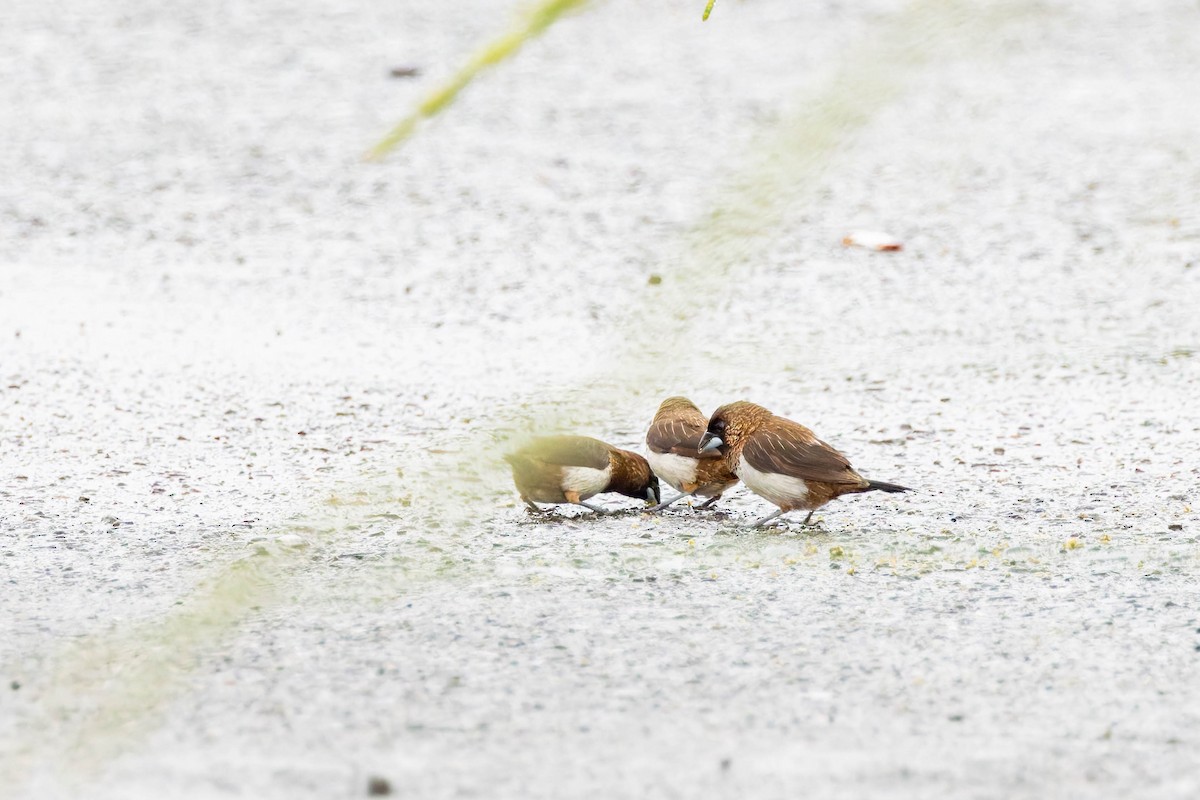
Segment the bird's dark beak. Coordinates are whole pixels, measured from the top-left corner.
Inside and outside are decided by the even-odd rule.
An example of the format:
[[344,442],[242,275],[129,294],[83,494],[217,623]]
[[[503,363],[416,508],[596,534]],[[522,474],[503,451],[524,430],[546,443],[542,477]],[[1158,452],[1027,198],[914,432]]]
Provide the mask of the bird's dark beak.
[[646,490],[646,497],[649,504],[656,505],[660,502],[658,494],[654,486],[648,486]]
[[700,441],[698,451],[703,452],[718,450],[724,443],[722,439],[709,432],[705,432]]

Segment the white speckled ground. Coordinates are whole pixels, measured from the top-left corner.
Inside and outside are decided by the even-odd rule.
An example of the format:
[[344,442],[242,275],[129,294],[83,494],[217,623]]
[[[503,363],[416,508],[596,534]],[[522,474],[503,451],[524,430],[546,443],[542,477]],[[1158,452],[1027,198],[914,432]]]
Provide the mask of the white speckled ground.
[[[177,4],[12,1],[0,34],[0,630],[0,778],[18,797],[356,798],[377,775],[403,797],[1192,797],[1200,793],[1200,559],[1197,555],[1200,395],[1200,20],[1194,3],[857,4],[722,1],[702,26],[699,0],[597,2],[483,80],[385,164],[362,164],[365,147],[510,18],[489,2]],[[532,521],[521,511],[497,456],[512,433],[552,423],[635,448],[659,399],[680,392],[707,408],[745,396],[812,426],[870,476],[918,487],[912,496],[859,496],[826,508],[818,531],[747,532],[737,527],[767,507],[740,492],[717,513]],[[759,155],[784,187],[751,208],[739,186]],[[841,235],[866,226],[903,239],[900,254],[843,249]],[[838,87],[887,86],[869,115],[840,117]],[[892,64],[889,31],[914,32],[903,20],[942,19],[903,61]],[[387,77],[398,63],[425,67],[416,81]],[[768,159],[804,146],[810,162]]]

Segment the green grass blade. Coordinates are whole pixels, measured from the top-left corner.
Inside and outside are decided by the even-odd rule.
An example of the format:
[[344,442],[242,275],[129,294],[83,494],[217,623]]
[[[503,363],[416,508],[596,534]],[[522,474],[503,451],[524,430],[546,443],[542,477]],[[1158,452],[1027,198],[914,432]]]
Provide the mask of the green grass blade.
[[565,13],[583,7],[590,0],[545,0],[531,10],[519,28],[496,39],[480,51],[448,81],[434,91],[420,103],[414,111],[402,120],[366,154],[366,160],[379,160],[413,134],[422,120],[430,118],[446,109],[469,84],[482,72],[514,56],[525,43],[539,36]]
[[703,12],[702,21],[706,21],[708,19],[711,12],[715,4],[715,0],[708,0],[707,4]]

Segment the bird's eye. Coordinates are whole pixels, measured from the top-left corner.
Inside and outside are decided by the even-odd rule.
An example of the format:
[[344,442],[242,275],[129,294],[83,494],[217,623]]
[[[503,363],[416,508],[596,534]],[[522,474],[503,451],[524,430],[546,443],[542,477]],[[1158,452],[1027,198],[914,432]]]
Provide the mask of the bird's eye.
[[718,420],[713,423],[712,427],[714,431],[720,432],[725,430],[726,424],[724,420]]

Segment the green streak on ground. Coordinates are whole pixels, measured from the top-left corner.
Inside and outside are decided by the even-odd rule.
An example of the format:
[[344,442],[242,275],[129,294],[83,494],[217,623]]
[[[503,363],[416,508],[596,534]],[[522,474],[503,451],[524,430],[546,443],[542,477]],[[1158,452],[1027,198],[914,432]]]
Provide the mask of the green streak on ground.
[[414,133],[421,121],[435,116],[453,103],[457,96],[482,72],[514,56],[524,44],[539,36],[567,12],[581,8],[590,0],[546,0],[532,9],[519,28],[501,36],[487,45],[480,51],[448,81],[434,91],[409,115],[402,120],[366,154],[367,160],[378,160],[403,142]]
[[706,22],[715,4],[715,0],[708,0],[701,19]]
[[222,638],[260,608],[274,601],[279,575],[298,558],[288,552],[273,557],[241,559],[221,569],[166,615],[112,635],[85,638],[60,655],[40,702],[44,720],[39,729],[27,732],[24,747],[6,760],[0,779],[6,787],[21,786],[21,773],[32,768],[66,782],[83,782],[114,758],[158,716],[187,674]]

